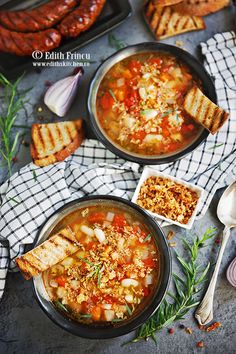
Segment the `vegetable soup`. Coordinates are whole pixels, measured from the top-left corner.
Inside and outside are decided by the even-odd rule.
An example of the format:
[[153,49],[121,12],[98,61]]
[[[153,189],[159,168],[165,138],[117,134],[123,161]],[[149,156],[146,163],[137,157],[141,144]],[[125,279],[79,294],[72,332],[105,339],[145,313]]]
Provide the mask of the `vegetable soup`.
[[108,137],[110,139],[125,150],[136,154],[145,155],[156,155],[169,154],[182,149],[194,141],[201,131],[201,127],[195,122],[184,112],[182,107],[184,97],[187,92],[192,86],[196,85],[200,87],[201,83],[196,79],[190,71],[189,67],[183,63],[178,61],[175,56],[162,52],[152,52],[134,55],[123,60],[114,65],[105,75],[100,85],[97,96],[96,106],[98,121]]
[[78,251],[43,273],[45,287],[54,305],[65,314],[80,322],[87,323],[116,323],[124,321],[137,314],[155,290],[158,283],[160,266],[160,256],[152,234],[144,224],[144,220],[136,213],[121,207],[114,207],[109,203],[103,205],[91,206],[80,209],[66,217],[60,225],[60,227],[68,226],[75,232],[78,243]]

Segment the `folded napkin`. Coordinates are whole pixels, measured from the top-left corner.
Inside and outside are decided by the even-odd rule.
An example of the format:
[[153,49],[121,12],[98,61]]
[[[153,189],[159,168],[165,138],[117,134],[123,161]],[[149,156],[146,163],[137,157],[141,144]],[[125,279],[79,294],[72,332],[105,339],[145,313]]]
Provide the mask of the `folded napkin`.
[[[135,163],[128,162],[119,158],[105,148],[102,144],[95,140],[86,140],[78,150],[64,162],[42,168],[38,167],[31,163],[12,176],[7,182],[0,187],[0,299],[5,285],[5,280],[8,269],[12,271],[16,270],[14,259],[24,250],[24,245],[33,243],[39,228],[52,213],[69,201],[91,194],[108,194],[130,199],[142,172],[142,167]],[[214,77],[218,98],[219,105],[231,113],[231,117],[229,121],[215,136],[211,136],[196,150],[181,160],[174,163],[154,167],[158,170],[192,182],[204,188],[206,192],[197,217],[203,217],[216,190],[226,184],[225,179],[232,172],[236,173],[236,138],[236,37],[234,32],[218,34],[206,42],[201,44],[203,54],[205,58],[205,65],[210,74]]]

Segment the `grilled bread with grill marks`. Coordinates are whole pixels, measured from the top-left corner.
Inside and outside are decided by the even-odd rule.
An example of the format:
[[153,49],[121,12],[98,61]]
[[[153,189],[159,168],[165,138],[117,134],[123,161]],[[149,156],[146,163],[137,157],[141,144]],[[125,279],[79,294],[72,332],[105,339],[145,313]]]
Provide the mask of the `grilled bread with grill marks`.
[[36,165],[43,167],[57,162],[62,161],[75,151],[81,144],[83,140],[84,136],[84,132],[82,126],[82,119],[75,121],[65,122],[45,124],[32,124],[32,132],[31,155],[33,160]]
[[153,4],[156,5],[163,6],[167,6],[176,4],[181,2],[184,0],[153,0]]
[[222,126],[229,117],[229,113],[220,108],[206,97],[198,87],[194,86],[187,94],[184,101],[184,109],[195,121],[203,126],[213,134],[215,134]]
[[230,4],[230,0],[185,0],[179,4],[175,5],[174,8],[177,11],[182,14],[186,14],[198,16],[205,16],[211,13],[212,13],[216,12],[229,5]]
[[69,228],[71,227],[66,227],[50,238],[32,250],[21,256],[16,259],[16,263],[25,278],[28,279],[37,275],[51,267],[77,251],[79,248],[74,232]]
[[158,39],[163,39],[183,33],[191,31],[200,30],[205,28],[205,23],[201,17],[185,15],[180,14],[174,10],[173,6],[158,6],[154,5],[152,1],[150,1],[147,6],[146,11],[146,17],[150,27],[152,31]]

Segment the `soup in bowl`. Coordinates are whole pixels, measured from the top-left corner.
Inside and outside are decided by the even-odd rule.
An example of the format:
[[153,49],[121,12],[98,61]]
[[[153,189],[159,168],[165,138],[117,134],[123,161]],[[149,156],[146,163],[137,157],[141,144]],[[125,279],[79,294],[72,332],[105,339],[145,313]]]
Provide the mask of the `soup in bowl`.
[[164,163],[180,158],[198,146],[209,134],[183,110],[183,103],[186,93],[194,86],[199,86],[214,102],[216,97],[214,87],[209,76],[199,62],[188,53],[178,48],[163,44],[151,43],[144,43],[123,49],[108,59],[98,70],[91,84],[88,105],[92,127],[99,138],[108,148],[122,157],[141,163]]
[[34,280],[36,295],[45,312],[59,325],[77,335],[92,338],[106,338],[113,337],[127,333],[140,325],[152,315],[158,307],[167,289],[170,272],[170,257],[163,233],[154,220],[140,208],[120,198],[110,197],[92,197],[73,202],[59,211],[56,217],[52,217],[44,226],[39,236],[40,243],[65,227],[70,227],[76,236],[78,243],[78,250],[74,253],[50,268]]

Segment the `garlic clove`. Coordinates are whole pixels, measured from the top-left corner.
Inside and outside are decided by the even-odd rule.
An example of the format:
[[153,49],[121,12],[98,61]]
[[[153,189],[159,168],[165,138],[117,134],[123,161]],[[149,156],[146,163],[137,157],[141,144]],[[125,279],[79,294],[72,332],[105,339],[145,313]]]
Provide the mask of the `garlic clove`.
[[51,86],[50,86],[45,95],[44,100],[45,105],[49,108],[52,112],[61,117],[65,116],[72,104],[76,94],[80,77],[83,75],[83,70],[84,69],[80,68],[77,74],[72,76],[69,76],[63,79],[58,81]]

